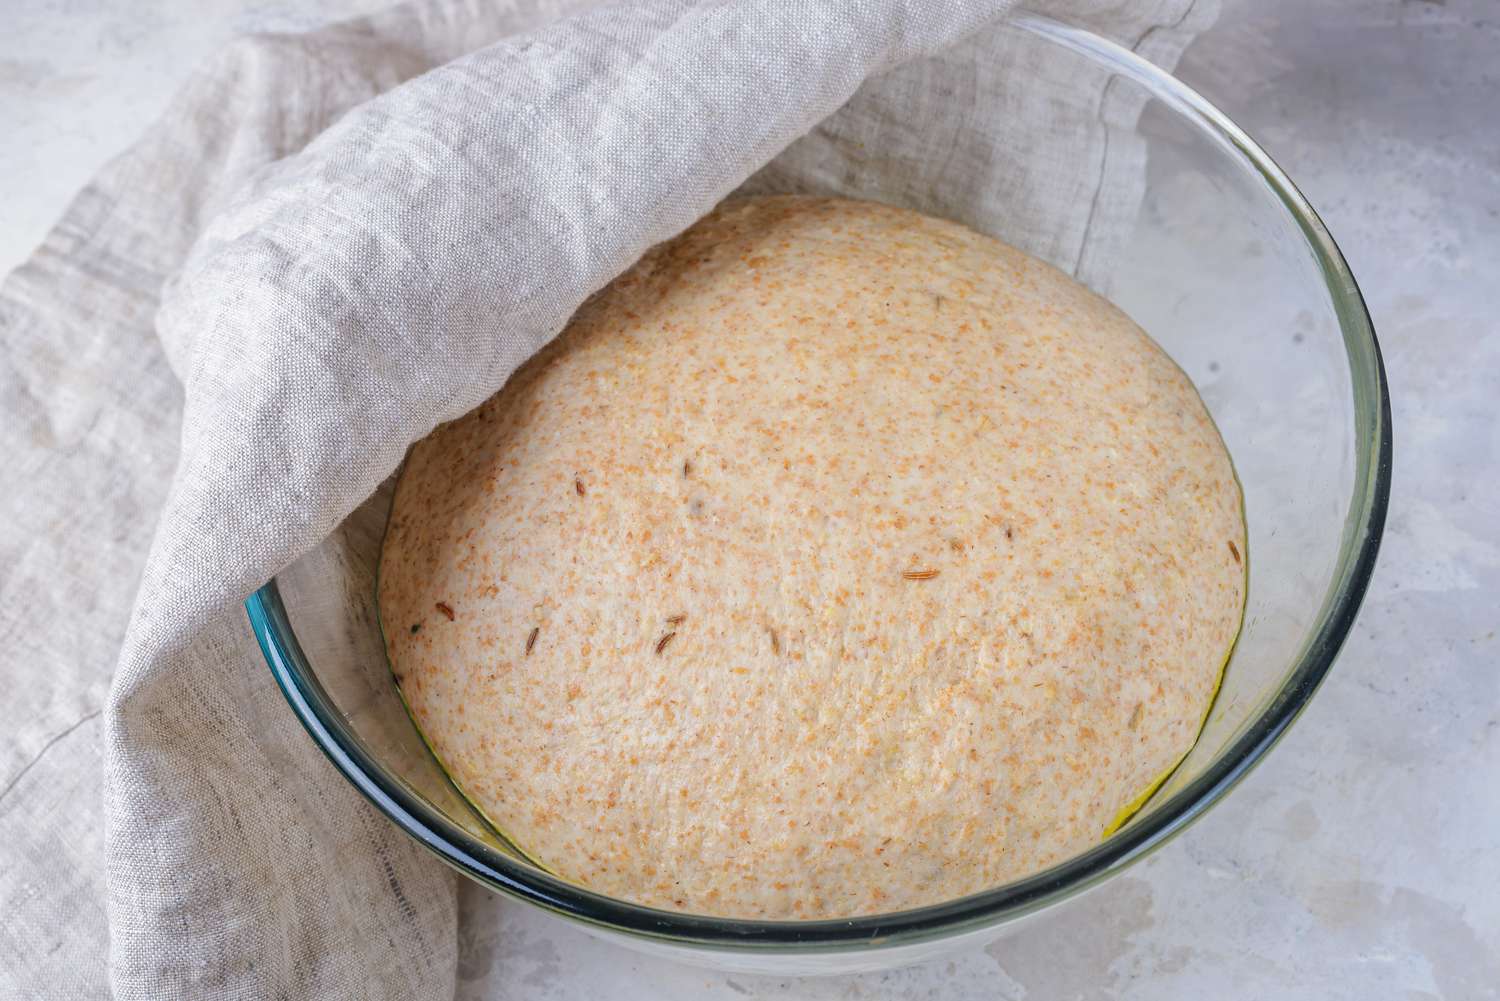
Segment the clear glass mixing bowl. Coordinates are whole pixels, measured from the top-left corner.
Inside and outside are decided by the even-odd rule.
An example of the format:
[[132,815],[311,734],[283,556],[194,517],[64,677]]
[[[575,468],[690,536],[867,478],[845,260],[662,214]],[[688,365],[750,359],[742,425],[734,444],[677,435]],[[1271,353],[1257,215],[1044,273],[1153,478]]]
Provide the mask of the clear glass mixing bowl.
[[658,911],[590,892],[531,865],[474,813],[437,767],[404,711],[386,666],[374,605],[374,573],[390,497],[385,490],[349,518],[332,540],[250,597],[247,610],[270,665],[297,715],[334,764],[390,819],[460,872],[493,888],[642,949],[717,967],[784,973],[842,972],[896,965],[995,938],[1026,916],[1073,898],[1143,858],[1216,803],[1270,749],[1311,698],[1347,635],[1373,568],[1387,504],[1391,448],[1389,403],[1378,347],[1358,289],[1338,249],[1306,201],[1268,156],[1218,110],[1178,81],[1127,51],[1088,33],[1031,15],[1020,15],[1007,28],[1026,52],[1056,72],[1104,74],[1133,112],[1109,123],[1109,142],[1133,144],[1147,163],[1142,205],[1113,270],[1095,283],[1160,343],[1196,381],[1229,446],[1244,487],[1249,528],[1250,586],[1245,624],[1216,703],[1196,748],[1128,825],[1091,850],[1031,877],[936,906],[849,920],[801,922],[742,921]]

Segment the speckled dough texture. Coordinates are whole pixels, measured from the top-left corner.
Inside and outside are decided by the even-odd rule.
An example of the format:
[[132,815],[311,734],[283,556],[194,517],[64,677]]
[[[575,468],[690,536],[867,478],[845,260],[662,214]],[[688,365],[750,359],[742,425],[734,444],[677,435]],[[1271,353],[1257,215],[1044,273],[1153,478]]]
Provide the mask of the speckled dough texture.
[[603,893],[670,909],[753,918],[837,917],[897,910],[969,894],[1029,874],[1097,843],[1116,814],[1191,747],[1239,625],[1245,580],[1241,493],[1220,437],[1186,376],[1123,313],[1050,266],[955,224],[872,203],[774,197],[729,203],[642,261],[584,306],[567,330],[482,407],[413,447],[399,484],[383,554],[379,602],[393,668],[413,715],[457,783],[509,837],[551,870]]

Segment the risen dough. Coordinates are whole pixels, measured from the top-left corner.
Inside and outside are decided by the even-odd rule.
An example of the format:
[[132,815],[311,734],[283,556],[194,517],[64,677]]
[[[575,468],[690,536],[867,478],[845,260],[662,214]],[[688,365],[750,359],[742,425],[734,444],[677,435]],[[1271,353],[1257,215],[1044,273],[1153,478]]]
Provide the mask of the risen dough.
[[1191,747],[1239,625],[1244,589],[1242,504],[1228,454],[1188,379],[1127,317],[1056,269],[959,225],[865,202],[776,198],[732,202],[647,257],[585,306],[564,333],[483,406],[413,447],[400,482],[383,554],[380,605],[391,661],[413,715],[459,786],[517,844],[553,871],[604,893],[661,907],[742,917],[837,917],[907,908],[968,894],[1044,868],[1096,843],[1117,813]]

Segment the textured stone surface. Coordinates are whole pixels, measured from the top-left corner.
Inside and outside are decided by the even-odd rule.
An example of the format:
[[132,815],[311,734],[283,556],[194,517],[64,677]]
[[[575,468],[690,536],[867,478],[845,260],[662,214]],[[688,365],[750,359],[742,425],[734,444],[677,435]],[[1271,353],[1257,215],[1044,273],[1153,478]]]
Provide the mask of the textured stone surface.
[[[1230,798],[1181,838],[1077,906],[984,951],[884,975],[800,981],[713,974],[635,956],[476,889],[465,889],[461,974],[465,999],[918,999],[1276,998],[1281,999],[1479,999],[1500,997],[1500,508],[1500,430],[1492,401],[1500,376],[1494,267],[1500,256],[1500,77],[1495,67],[1500,15],[1494,1],[1226,0],[1222,22],[1190,50],[1179,72],[1255,134],[1301,185],[1341,243],[1366,293],[1384,347],[1395,404],[1396,486],[1381,565],[1357,627],[1328,683],[1285,741]],[[22,261],[80,183],[149,121],[193,62],[237,29],[296,26],[380,5],[350,0],[304,5],[238,0],[146,0],[128,5],[97,0],[8,0],[0,33],[0,270]]]

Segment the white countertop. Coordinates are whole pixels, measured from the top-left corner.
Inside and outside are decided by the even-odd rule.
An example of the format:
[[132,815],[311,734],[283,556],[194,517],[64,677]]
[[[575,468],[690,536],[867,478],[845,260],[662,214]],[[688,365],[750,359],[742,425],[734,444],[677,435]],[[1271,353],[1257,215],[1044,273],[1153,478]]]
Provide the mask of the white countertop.
[[[1289,736],[1227,800],[1175,842],[1063,914],[1044,918],[990,948],[929,965],[865,976],[800,981],[709,973],[627,953],[474,887],[465,888],[460,995],[466,999],[998,999],[1429,999],[1500,999],[1500,424],[1495,414],[1500,374],[1500,9],[1492,0],[1225,0],[1222,22],[1189,51],[1178,73],[1230,113],[1270,150],[1325,218],[1363,286],[1384,349],[1394,403],[1395,487],[1381,562],[1358,624],[1329,680]],[[192,64],[237,31],[299,27],[384,6],[384,0],[134,0],[6,0],[0,33],[0,273],[20,263],[85,180],[157,114]]]

